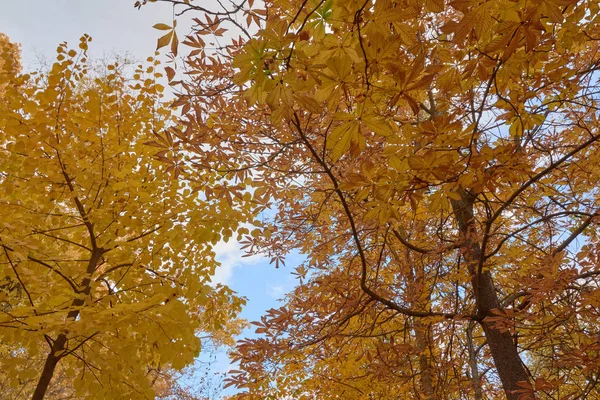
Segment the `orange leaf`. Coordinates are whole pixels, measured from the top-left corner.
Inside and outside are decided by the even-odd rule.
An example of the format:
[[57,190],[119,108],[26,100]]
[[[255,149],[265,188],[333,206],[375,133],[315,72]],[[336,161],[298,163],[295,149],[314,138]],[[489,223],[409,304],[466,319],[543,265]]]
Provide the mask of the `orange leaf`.
[[163,36],[158,39],[157,44],[157,50],[168,45],[171,41],[171,39],[173,35],[173,31],[170,31],[170,32]]
[[175,31],[173,31],[173,38],[171,42],[171,51],[175,57],[176,56],[177,56],[178,49],[178,45],[179,43],[177,35]]

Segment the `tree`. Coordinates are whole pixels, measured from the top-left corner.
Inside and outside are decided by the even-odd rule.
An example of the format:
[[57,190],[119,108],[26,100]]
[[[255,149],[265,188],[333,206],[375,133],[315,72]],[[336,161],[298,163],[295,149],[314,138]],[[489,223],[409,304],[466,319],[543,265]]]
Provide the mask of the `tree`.
[[[20,60],[20,53],[18,45],[11,42],[7,35],[0,32],[0,74],[5,75],[12,75],[20,72],[21,67]],[[4,92],[4,87],[0,86],[0,96],[2,96]]]
[[[224,342],[242,326],[236,316],[245,300],[235,296],[232,290],[210,280],[217,266],[211,244],[229,239],[246,218],[245,209],[232,206],[224,199],[202,199],[197,189],[221,179],[213,173],[186,180],[178,163],[162,163],[170,149],[154,155],[161,139],[154,132],[166,133],[170,147],[179,130],[162,98],[156,59],[150,58],[148,66],[139,65],[132,78],[120,74],[118,65],[110,65],[106,77],[89,74],[86,53],[91,37],[82,37],[79,51],[69,50],[64,42],[59,46],[57,60],[47,75],[18,74],[13,70],[0,74],[0,87],[5,88],[0,102],[0,337],[2,392],[9,398],[55,398],[68,394],[79,398],[108,399],[154,398],[154,386],[193,361],[200,351],[200,334]],[[3,61],[10,61],[3,49]]]
[[[539,1],[346,0],[266,1],[261,11],[249,1],[215,11],[184,1],[166,0],[181,14],[197,13],[195,30],[181,42],[192,49],[185,61],[186,80],[172,82],[181,92],[174,104],[182,107],[187,128],[178,140],[194,157],[199,172],[220,171],[234,182],[251,182],[251,195],[230,186],[223,192],[238,204],[254,203],[258,211],[273,208],[276,215],[244,240],[249,251],[268,253],[278,265],[290,249],[300,249],[308,260],[296,270],[298,285],[281,308],[269,311],[257,324],[261,338],[241,341],[233,358],[241,366],[229,382],[244,390],[239,398],[478,398],[588,398],[600,397],[598,264],[599,238],[598,85],[600,22],[598,1],[554,0]],[[156,26],[167,31],[158,44],[177,50],[175,24]],[[214,39],[232,27],[245,35],[224,46]]]

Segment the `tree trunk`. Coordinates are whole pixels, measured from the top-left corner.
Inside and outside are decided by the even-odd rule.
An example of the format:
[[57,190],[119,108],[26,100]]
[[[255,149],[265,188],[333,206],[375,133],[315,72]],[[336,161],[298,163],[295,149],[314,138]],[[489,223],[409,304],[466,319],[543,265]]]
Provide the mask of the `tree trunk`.
[[[61,333],[53,343],[46,359],[43,370],[31,400],[43,400],[57,365],[61,358],[64,356],[63,351],[66,350],[67,336]],[[86,271],[90,277],[94,271],[104,251],[103,249],[94,247]],[[79,315],[79,309],[86,301],[81,298],[75,298],[71,304],[72,310],[67,313],[67,320],[75,320]],[[91,278],[87,277],[82,282],[81,286],[83,289],[81,293],[89,295],[91,291]]]
[[464,257],[469,269],[474,295],[476,300],[477,312],[482,319],[480,323],[483,329],[497,371],[508,400],[518,400],[519,394],[514,392],[522,388],[516,383],[529,381],[529,376],[520,358],[516,344],[508,331],[502,332],[494,328],[492,323],[485,322],[484,318],[492,315],[491,310],[501,308],[494,286],[492,276],[489,271],[483,271],[479,276],[477,269],[481,255],[481,247],[476,238],[476,226],[473,211],[473,205],[475,197],[462,190],[458,193],[462,196],[460,200],[451,200],[453,211],[460,231],[464,239],[464,246],[467,250]]
[[42,373],[32,397],[32,400],[42,400],[44,397],[54,373],[56,367],[61,357],[60,353],[64,350],[67,339],[66,335],[60,334],[54,342],[46,359]]

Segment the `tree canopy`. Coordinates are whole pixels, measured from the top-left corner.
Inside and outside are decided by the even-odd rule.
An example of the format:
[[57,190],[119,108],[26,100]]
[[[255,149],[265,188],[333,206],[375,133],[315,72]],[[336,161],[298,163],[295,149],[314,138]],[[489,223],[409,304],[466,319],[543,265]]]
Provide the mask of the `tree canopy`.
[[[268,255],[274,267],[283,267],[287,253],[298,249],[306,258],[294,271],[298,283],[281,304],[253,323],[258,336],[239,341],[230,356],[237,366],[227,380],[239,399],[591,399],[600,397],[600,202],[599,193],[600,7],[597,0],[277,0],[204,3],[190,0],[139,0],[135,7],[157,2],[172,4],[174,20],[158,22],[158,47],[171,55],[163,71],[154,56],[129,75],[114,63],[102,74],[91,73],[86,53],[90,36],[82,37],[78,51],[60,43],[52,69],[45,74],[21,73],[18,47],[0,34],[0,397],[120,399],[190,397],[177,382],[177,373],[200,353],[202,335],[228,344],[244,324],[236,317],[244,303],[230,288],[210,282],[217,264],[212,246],[236,236],[248,253]],[[167,79],[176,99],[167,107],[159,79]],[[181,32],[176,19],[192,17],[192,32]]]
[[[179,171],[177,164],[165,164],[155,148],[166,136],[158,137],[154,132],[178,131],[177,123],[161,96],[164,88],[156,82],[162,75],[152,57],[131,76],[121,73],[120,65],[109,65],[105,75],[91,74],[86,56],[90,36],[83,36],[77,51],[60,44],[56,61],[47,74],[18,74],[18,68],[7,68],[18,61],[9,40],[2,43],[0,113],[0,398],[41,398],[146,399],[155,397],[155,390],[169,383],[170,373],[191,364],[201,349],[201,336],[228,343],[241,326],[236,316],[244,302],[228,288],[210,281],[217,264],[211,247],[221,239],[228,240],[247,218],[242,207],[233,208],[225,199],[201,199],[196,187],[215,184],[220,178],[214,174],[202,174],[201,180],[188,181]],[[168,135],[166,145],[174,141]]]
[[[5,75],[11,75],[15,74],[19,72],[21,68],[20,61],[20,53],[18,45],[10,41],[7,35],[0,32],[0,74]],[[4,90],[3,86],[0,86],[0,95],[2,97]],[[7,80],[5,76],[3,80]]]
[[[217,190],[235,204],[252,205],[258,213],[270,208],[276,214],[243,241],[248,252],[268,254],[278,266],[291,249],[300,249],[308,259],[295,270],[299,283],[280,308],[270,310],[256,325],[259,337],[241,341],[232,357],[240,365],[228,382],[242,391],[238,398],[356,399],[439,398],[579,399],[599,397],[599,214],[598,84],[600,24],[598,1],[548,0],[533,2],[525,0],[365,0],[243,1],[211,9],[196,2],[163,0],[174,5],[176,15],[194,15],[193,31],[179,42],[175,23],[155,25],[164,32],[157,45],[176,53],[187,45],[180,81],[172,66],[166,72],[179,94],[173,105],[182,107],[184,128],[175,140],[178,147],[193,155],[187,168],[200,174],[215,170],[227,177],[229,184]],[[216,188],[205,187],[205,196],[214,195]]]

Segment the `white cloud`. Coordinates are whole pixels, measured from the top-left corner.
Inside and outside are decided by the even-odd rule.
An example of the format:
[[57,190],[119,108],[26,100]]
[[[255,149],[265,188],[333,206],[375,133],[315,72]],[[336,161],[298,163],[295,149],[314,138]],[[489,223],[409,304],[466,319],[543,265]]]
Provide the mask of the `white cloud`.
[[221,264],[216,270],[215,274],[212,279],[213,284],[221,283],[226,285],[229,284],[235,268],[236,268],[242,265],[252,265],[266,260],[261,256],[242,257],[245,253],[240,248],[240,243],[233,239],[231,239],[227,242],[221,241],[212,249],[216,254],[216,258]]
[[273,285],[269,284],[267,288],[267,294],[271,297],[276,300],[282,299],[286,293],[287,291],[284,285],[279,284]]

